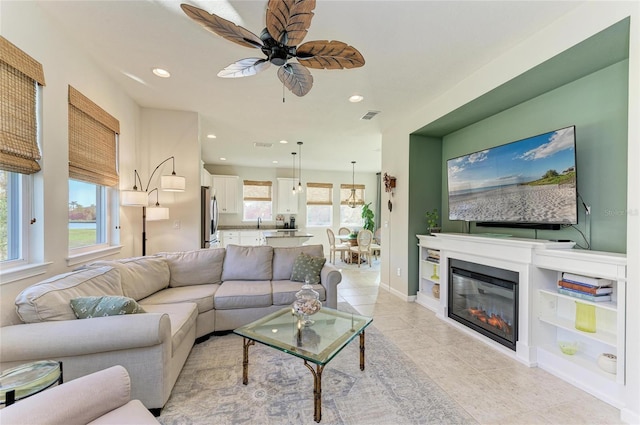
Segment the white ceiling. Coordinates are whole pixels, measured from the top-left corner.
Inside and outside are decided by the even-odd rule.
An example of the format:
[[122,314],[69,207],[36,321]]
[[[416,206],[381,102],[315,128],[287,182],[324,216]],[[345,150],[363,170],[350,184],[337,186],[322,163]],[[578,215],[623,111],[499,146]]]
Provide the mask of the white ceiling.
[[[189,19],[179,7],[180,1],[38,1],[142,107],[195,111],[201,115],[202,158],[206,164],[229,164],[258,167],[291,167],[291,152],[299,150],[296,141],[302,141],[302,168],[307,169],[350,171],[352,159],[357,161],[357,171],[381,171],[381,132],[404,114],[428,102],[503,52],[577,6],[580,2],[560,1],[424,1],[317,0],[313,21],[305,40],[340,40],[357,48],[367,61],[363,68],[348,70],[311,70],[315,87],[301,99],[286,90],[283,104],[283,89],[274,66],[255,76],[238,79],[222,79],[215,76],[219,70],[241,58],[263,56],[259,50],[242,47],[207,31]],[[266,0],[184,1],[230,20],[259,35],[265,25]],[[160,79],[150,72],[156,66],[171,71],[171,79]],[[381,112],[369,122],[359,119],[370,110]],[[362,94],[365,101],[353,104],[346,99],[353,94]],[[272,148],[255,148],[256,143],[273,143]],[[207,133],[216,134],[216,139],[204,138]],[[279,144],[282,139],[290,141],[288,145]]]

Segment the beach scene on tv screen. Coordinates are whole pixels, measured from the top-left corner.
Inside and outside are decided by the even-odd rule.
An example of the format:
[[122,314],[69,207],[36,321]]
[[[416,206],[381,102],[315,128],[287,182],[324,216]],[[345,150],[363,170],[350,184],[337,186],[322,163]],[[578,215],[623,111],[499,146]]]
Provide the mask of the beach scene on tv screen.
[[575,142],[575,129],[573,126],[448,160],[449,220],[527,223],[577,223],[576,191]]

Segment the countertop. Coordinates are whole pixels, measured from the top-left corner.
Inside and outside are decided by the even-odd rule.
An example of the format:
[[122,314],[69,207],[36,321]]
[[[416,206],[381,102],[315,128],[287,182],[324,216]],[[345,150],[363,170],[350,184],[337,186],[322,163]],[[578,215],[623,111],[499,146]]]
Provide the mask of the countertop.
[[291,231],[286,231],[280,230],[278,231],[273,230],[269,231],[262,231],[264,238],[299,238],[305,237],[307,238],[315,236],[308,233],[296,231],[297,230]]

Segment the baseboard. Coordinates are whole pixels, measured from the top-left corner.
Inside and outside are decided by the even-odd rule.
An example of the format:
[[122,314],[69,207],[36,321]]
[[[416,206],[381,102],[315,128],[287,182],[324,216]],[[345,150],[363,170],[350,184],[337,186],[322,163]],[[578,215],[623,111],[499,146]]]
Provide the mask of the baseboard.
[[621,420],[626,423],[629,424],[640,424],[640,413],[633,411],[626,407],[621,409]]

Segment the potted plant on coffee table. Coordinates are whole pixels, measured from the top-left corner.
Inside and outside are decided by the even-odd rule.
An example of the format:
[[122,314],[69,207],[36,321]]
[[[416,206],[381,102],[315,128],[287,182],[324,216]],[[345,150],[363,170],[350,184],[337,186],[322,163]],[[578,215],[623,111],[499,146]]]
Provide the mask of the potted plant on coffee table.
[[425,215],[427,222],[427,228],[428,234],[439,233],[441,229],[438,224],[439,216],[438,210],[439,209],[435,208],[431,211],[427,211]]

